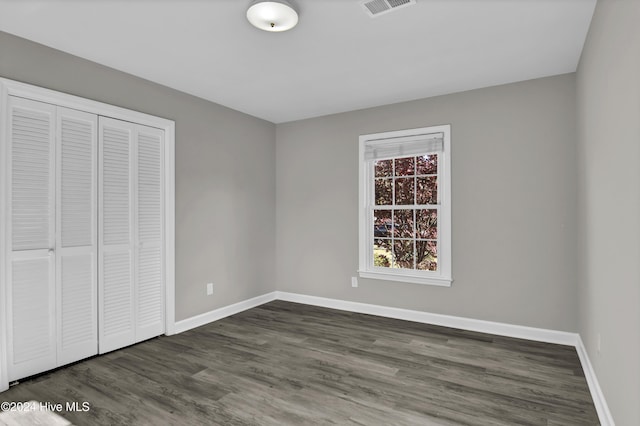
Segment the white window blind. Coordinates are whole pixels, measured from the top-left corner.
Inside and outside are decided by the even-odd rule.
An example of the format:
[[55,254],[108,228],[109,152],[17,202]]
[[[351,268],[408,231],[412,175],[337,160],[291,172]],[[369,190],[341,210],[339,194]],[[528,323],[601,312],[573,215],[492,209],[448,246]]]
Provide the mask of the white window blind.
[[444,137],[443,133],[437,133],[433,134],[428,134],[377,140],[371,140],[365,142],[364,161],[379,160],[430,153],[442,152],[444,149]]

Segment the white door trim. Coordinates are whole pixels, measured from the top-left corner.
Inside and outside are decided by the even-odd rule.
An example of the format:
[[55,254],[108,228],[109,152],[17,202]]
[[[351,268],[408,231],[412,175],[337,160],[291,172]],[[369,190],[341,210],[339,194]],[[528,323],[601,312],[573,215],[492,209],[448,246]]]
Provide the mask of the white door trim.
[[[7,348],[7,323],[6,319],[8,304],[6,294],[5,277],[7,254],[6,250],[7,246],[6,231],[6,213],[7,181],[6,168],[0,169],[0,271],[4,271],[0,275],[0,348]],[[7,164],[9,134],[7,113],[8,109],[8,90],[6,86],[0,82],[0,132],[0,164]],[[7,356],[6,349],[0,349],[0,392],[9,388]]]
[[[0,134],[0,164],[5,164],[7,160],[7,144],[9,133],[6,116],[8,100],[9,96],[16,96],[117,119],[134,122],[151,127],[158,128],[165,131],[165,162],[164,166],[165,176],[165,244],[164,257],[166,270],[165,285],[165,335],[175,334],[175,122],[171,120],[59,92],[0,77],[0,129],[5,129]],[[7,244],[6,239],[6,209],[7,177],[4,171],[0,173],[0,271],[6,271]],[[4,272],[0,276],[0,347],[7,348],[6,323],[7,308],[5,295],[8,288]],[[6,349],[0,351],[0,391],[6,390],[8,386]]]

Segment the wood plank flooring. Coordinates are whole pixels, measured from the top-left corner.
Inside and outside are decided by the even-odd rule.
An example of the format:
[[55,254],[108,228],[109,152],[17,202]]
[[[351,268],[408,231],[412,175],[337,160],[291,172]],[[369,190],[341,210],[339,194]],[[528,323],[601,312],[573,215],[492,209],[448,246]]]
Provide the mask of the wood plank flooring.
[[23,382],[0,395],[0,401],[90,402],[90,410],[86,412],[62,411],[61,415],[76,425],[484,425],[598,425],[597,415],[575,349],[571,347],[526,341],[280,301],[275,301],[176,336],[164,336],[66,367]]

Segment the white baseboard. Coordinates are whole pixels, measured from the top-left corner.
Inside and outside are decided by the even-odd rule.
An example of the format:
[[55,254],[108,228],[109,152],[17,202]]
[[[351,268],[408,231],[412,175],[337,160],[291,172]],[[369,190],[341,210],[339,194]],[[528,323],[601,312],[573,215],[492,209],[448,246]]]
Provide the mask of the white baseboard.
[[327,298],[277,291],[276,299],[319,306],[335,309],[374,315],[391,318],[454,328],[503,336],[557,344],[575,346],[578,338],[577,334],[573,333],[501,323],[411,310]]
[[221,319],[244,311],[266,303],[275,300],[276,296],[276,292],[273,292],[262,295],[220,308],[192,317],[179,321],[175,323],[174,332],[177,334]]
[[581,338],[579,334],[475,319],[369,304],[279,291],[275,291],[180,321],[175,323],[175,332],[180,333],[275,300],[280,300],[360,313],[447,327],[535,341],[572,346],[575,347],[580,361],[602,426],[615,426],[614,422]]
[[528,340],[573,346],[577,346],[579,339],[579,335],[574,333],[495,322],[412,310],[319,297],[279,291],[275,291],[201,314],[175,323],[175,333],[180,333],[275,300],[280,300],[366,314],[460,329]]
[[578,336],[578,340],[575,346],[583,369],[594,404],[600,420],[601,426],[615,426],[614,420],[607,404],[603,393],[598,381],[594,370],[583,342],[580,336]]

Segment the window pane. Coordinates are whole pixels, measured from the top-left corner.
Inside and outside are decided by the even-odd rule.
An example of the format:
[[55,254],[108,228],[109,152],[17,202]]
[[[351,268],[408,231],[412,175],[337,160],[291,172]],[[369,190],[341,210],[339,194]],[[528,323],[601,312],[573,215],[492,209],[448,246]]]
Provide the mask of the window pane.
[[379,161],[375,161],[375,167],[374,165],[375,173],[375,177],[388,177],[392,176],[392,170],[393,160],[381,160]]
[[437,269],[437,241],[425,241],[417,240],[416,243],[417,265],[417,269],[421,270],[436,271]]
[[407,157],[403,158],[395,159],[395,176],[410,176],[416,174],[414,173],[415,157]]
[[375,205],[392,205],[392,178],[386,179],[375,179]]
[[383,267],[392,267],[392,263],[393,259],[391,245],[391,240],[385,239],[375,239],[374,242],[373,252],[374,260],[374,266]]
[[391,210],[374,210],[374,237],[391,237],[392,222],[391,217]]
[[395,265],[396,267],[408,269],[414,269],[414,247],[413,240],[394,240],[393,250]]
[[394,210],[394,238],[414,238],[414,227],[413,210]]
[[413,177],[409,178],[397,178],[395,181],[395,204],[398,205],[409,204],[414,205],[414,191],[415,181]]
[[438,154],[433,154],[431,155],[425,155],[417,157],[416,168],[416,174],[420,175],[429,174],[437,174],[438,160]]
[[437,239],[437,210],[433,209],[426,210],[416,210],[416,228],[417,238],[430,239]]
[[437,176],[431,176],[429,177],[417,177],[417,191],[416,198],[417,204],[437,204]]

